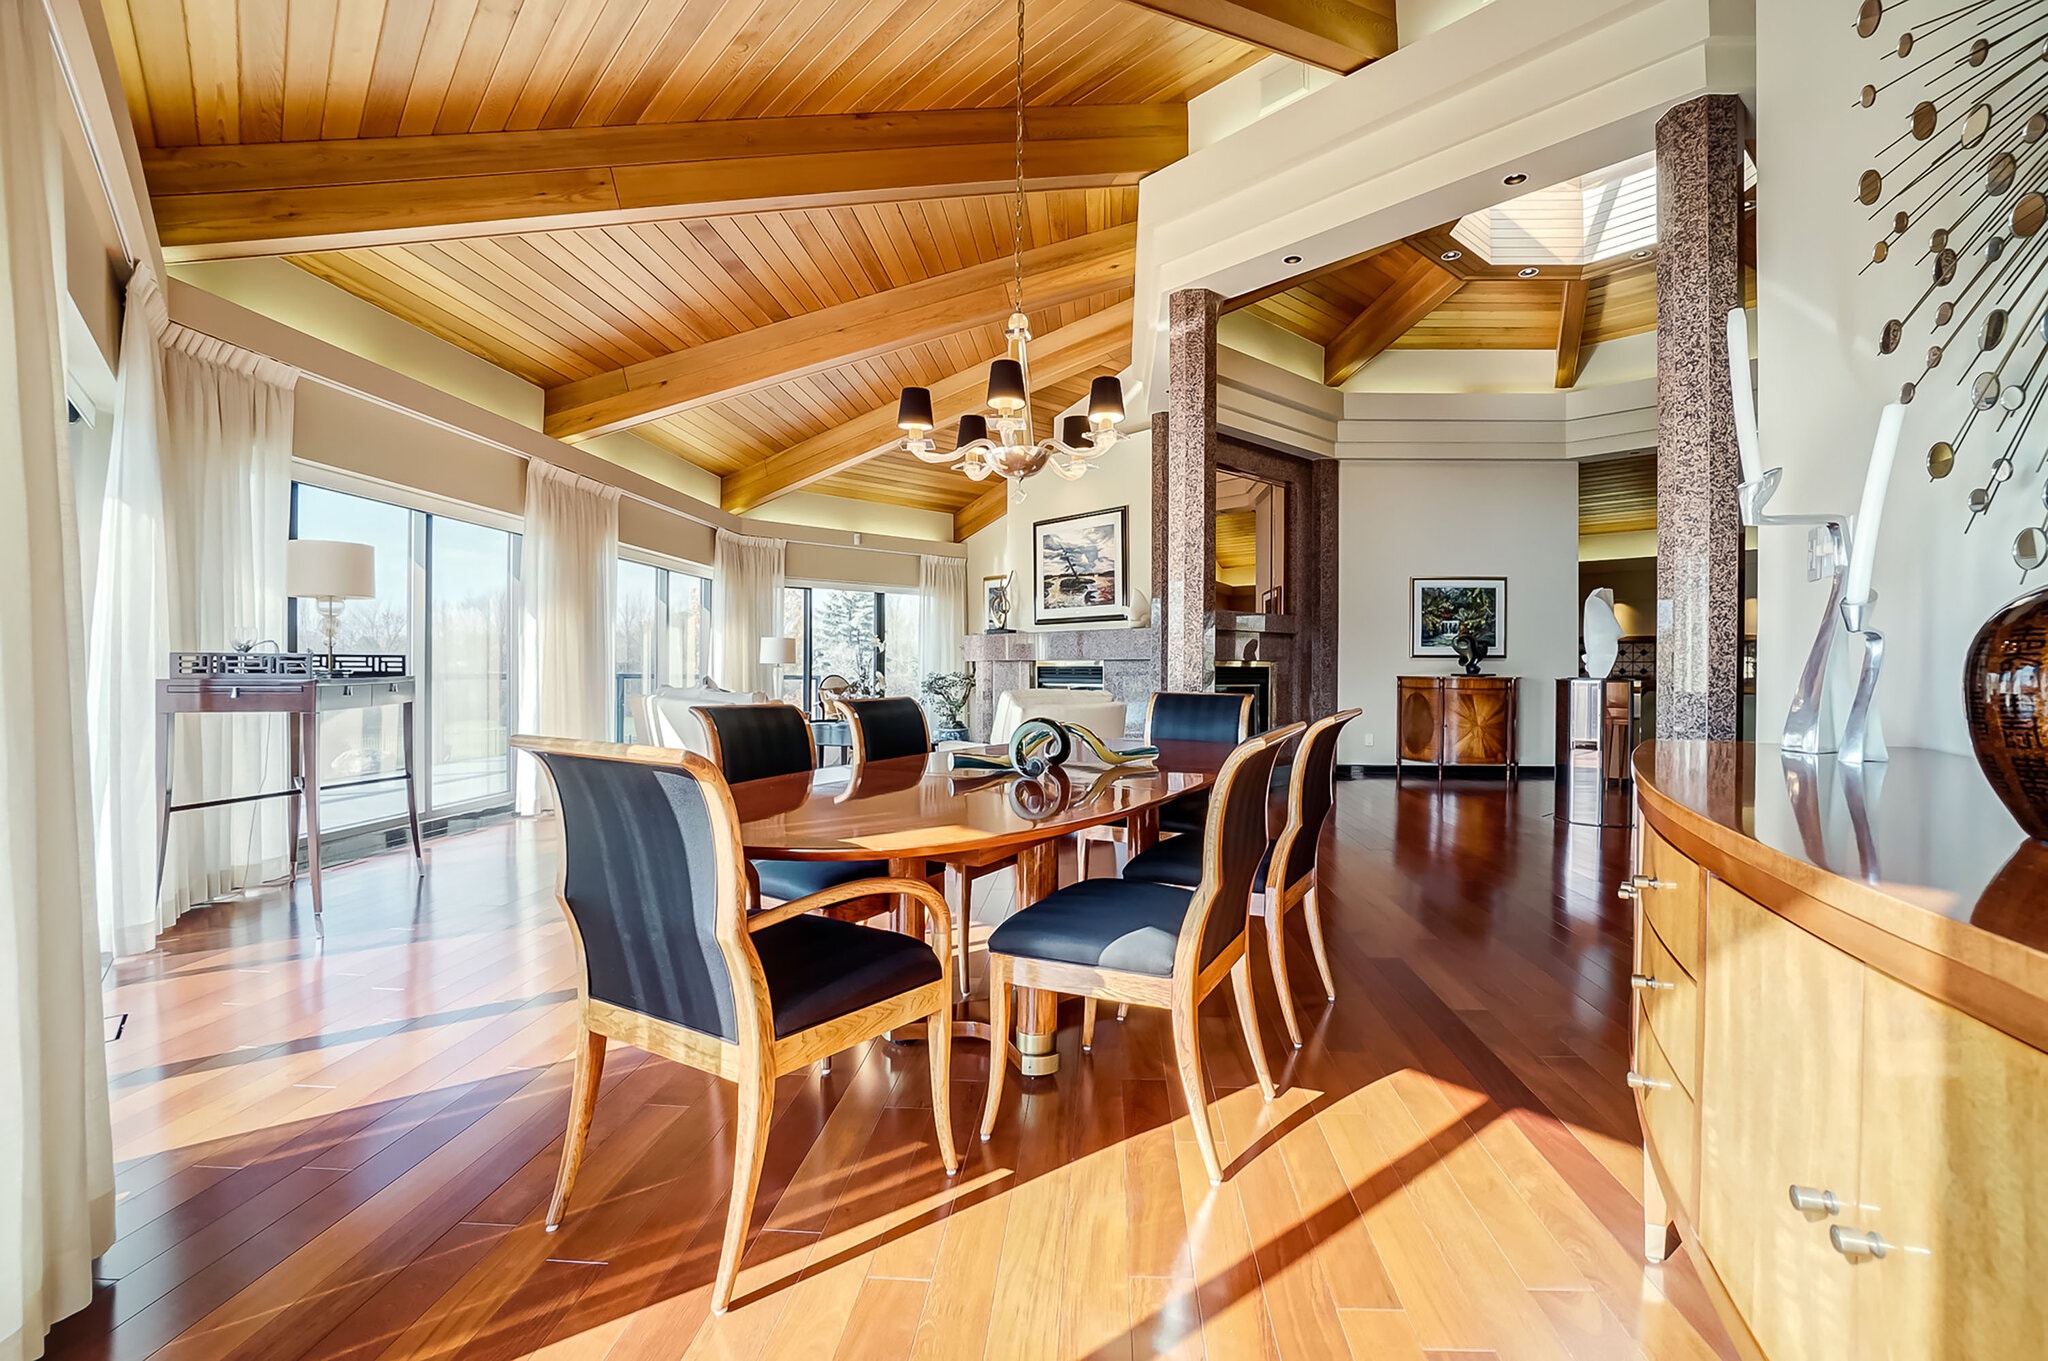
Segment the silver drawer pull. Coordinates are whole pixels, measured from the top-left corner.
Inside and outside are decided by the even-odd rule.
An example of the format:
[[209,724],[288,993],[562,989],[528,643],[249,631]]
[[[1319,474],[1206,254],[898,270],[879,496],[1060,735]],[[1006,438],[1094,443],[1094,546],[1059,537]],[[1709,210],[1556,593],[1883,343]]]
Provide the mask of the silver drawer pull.
[[1659,979],[1653,975],[1633,972],[1630,976],[1630,984],[1633,989],[1651,991],[1675,989],[1676,983]]
[[1832,1217],[1841,1213],[1841,1204],[1837,1196],[1830,1190],[1795,1185],[1789,1187],[1789,1197],[1792,1205],[1803,1213],[1820,1212]]
[[1892,1248],[1878,1232],[1856,1229],[1836,1224],[1830,1230],[1830,1241],[1835,1250],[1847,1257],[1867,1257],[1882,1260]]
[[1648,1090],[1663,1090],[1671,1088],[1673,1084],[1667,1080],[1654,1078],[1631,1070],[1626,1075],[1627,1085],[1632,1088]]

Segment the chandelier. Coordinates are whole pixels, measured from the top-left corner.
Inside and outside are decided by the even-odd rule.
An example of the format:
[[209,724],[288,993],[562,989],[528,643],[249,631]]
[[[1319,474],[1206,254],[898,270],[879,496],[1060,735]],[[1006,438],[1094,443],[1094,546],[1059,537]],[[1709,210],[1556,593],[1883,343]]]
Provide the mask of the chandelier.
[[1006,355],[991,362],[985,402],[988,414],[974,413],[960,417],[953,450],[940,450],[932,434],[936,426],[931,391],[923,387],[904,387],[899,398],[898,427],[906,433],[900,447],[926,463],[950,465],[976,482],[995,475],[1018,482],[1047,468],[1068,481],[1079,479],[1120,437],[1116,426],[1125,417],[1122,383],[1110,374],[1092,380],[1086,414],[1063,417],[1056,435],[1040,440],[1034,432],[1028,354],[1031,336],[1022,301],[1022,225],[1025,207],[1024,154],[1024,3],[1018,0],[1015,80],[1015,189],[1012,206],[1013,243],[1012,312],[1005,329]]

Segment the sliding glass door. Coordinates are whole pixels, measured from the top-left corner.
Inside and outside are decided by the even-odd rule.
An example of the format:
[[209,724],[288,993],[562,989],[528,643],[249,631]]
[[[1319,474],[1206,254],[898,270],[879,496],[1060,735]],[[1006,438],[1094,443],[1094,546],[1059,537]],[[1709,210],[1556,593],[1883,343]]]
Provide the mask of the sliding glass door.
[[709,667],[709,580],[692,573],[623,557],[618,561],[615,607],[615,676],[612,706],[612,729],[615,740],[639,742],[627,697],[645,694],[659,687],[696,687],[702,684]]
[[784,635],[799,639],[798,663],[785,669],[782,698],[801,707],[815,708],[819,683],[834,676],[881,694],[916,696],[921,679],[918,664],[919,599],[915,594],[818,586],[784,588]]

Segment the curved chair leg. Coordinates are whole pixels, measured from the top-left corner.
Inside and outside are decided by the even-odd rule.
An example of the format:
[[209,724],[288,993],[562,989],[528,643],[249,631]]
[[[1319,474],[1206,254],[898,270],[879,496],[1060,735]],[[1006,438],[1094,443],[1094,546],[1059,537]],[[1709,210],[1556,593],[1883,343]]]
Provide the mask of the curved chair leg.
[[950,1103],[950,1050],[952,1034],[949,1009],[942,1009],[928,1019],[928,1041],[931,1087],[936,1131],[943,1164],[949,1176],[958,1172],[959,1161],[954,1143]]
[[1084,1051],[1092,1051],[1092,1042],[1098,1014],[1098,1000],[1091,996],[1084,999],[1084,1009],[1081,1046]]
[[738,1082],[738,1106],[734,1126],[734,1171],[725,1230],[710,1303],[715,1314],[724,1314],[731,1300],[764,1160],[773,1102],[773,1079],[763,1063],[756,1072],[742,1074]]
[[574,1055],[575,1063],[568,1120],[556,1184],[546,1219],[546,1231],[554,1232],[560,1225],[587,1146],[588,1135],[597,1100],[607,1042],[604,1035],[585,1029]]
[[1247,1044],[1263,1098],[1268,1101],[1275,1099],[1276,1089],[1270,1072],[1259,1029],[1250,978],[1249,951],[1241,955],[1231,969],[1232,986],[1244,1039]]
[[1200,1153],[1212,1185],[1221,1185],[1223,1172],[1207,1107],[1200,1056],[1197,1012],[1198,1004],[1190,997],[1185,1004],[1177,997],[1170,1009],[1177,1069]]
[[1302,1040],[1285,959],[1284,916],[1278,895],[1268,894],[1264,896],[1263,926],[1268,948],[1269,960],[1283,1019],[1292,1047],[1302,1048]]
[[988,971],[989,986],[990,1066],[987,1093],[979,1135],[986,1142],[992,1135],[1008,1065],[1010,986],[1011,967],[1008,957],[990,952]]
[[1334,980],[1326,947],[1321,916],[1319,886],[1312,884],[1304,896],[1303,905],[1313,953],[1325,990],[1327,1000],[1335,1001]]

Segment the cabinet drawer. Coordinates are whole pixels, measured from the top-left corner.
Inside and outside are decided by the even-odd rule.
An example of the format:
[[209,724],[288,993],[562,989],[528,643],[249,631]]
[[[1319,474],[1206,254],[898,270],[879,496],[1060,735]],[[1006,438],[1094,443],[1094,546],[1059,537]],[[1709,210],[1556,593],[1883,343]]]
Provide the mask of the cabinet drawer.
[[1679,964],[1645,912],[1639,916],[1638,945],[1636,970],[1648,983],[1669,985],[1638,988],[1639,1030],[1652,1031],[1688,1094],[1698,1096],[1698,1047],[1699,985]]
[[1640,890],[1639,901],[1645,914],[1678,964],[1696,981],[1701,975],[1703,904],[1703,873],[1697,865],[1677,852],[1648,826],[1642,825],[1639,875],[1648,882]]
[[1677,1079],[1677,1074],[1653,1033],[1643,1030],[1638,1032],[1634,1073],[1656,1085],[1636,1089],[1646,1144],[1653,1148],[1671,1183],[1666,1189],[1691,1218],[1697,1208],[1697,1125],[1694,1100]]

